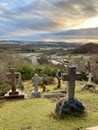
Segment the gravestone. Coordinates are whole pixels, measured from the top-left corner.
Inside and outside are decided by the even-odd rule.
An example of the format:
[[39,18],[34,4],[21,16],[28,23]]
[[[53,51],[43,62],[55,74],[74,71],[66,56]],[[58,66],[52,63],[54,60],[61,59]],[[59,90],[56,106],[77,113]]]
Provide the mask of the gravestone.
[[48,78],[47,74],[43,74],[42,77],[42,81],[46,86]]
[[68,75],[64,74],[62,76],[63,81],[68,81],[68,87],[67,98],[61,99],[56,105],[56,107],[54,111],[56,114],[61,115],[67,114],[82,113],[84,111],[84,107],[81,101],[75,98],[75,80],[79,80],[81,79],[81,75],[78,73],[76,73],[76,67],[74,66],[68,66]]
[[93,76],[90,72],[87,76],[88,80],[87,84],[90,85],[92,85],[92,78]]
[[64,97],[64,94],[61,92],[48,92],[44,94],[44,97],[49,98],[55,98]]
[[85,65],[85,66],[88,71],[88,76],[87,74],[88,81],[86,85],[85,84],[84,88],[81,89],[83,90],[87,90],[91,88],[95,89],[95,86],[92,82],[93,75],[92,75],[91,71],[91,67],[90,62],[87,62]]
[[46,92],[46,87],[47,86],[43,85],[43,92]]
[[19,75],[19,72],[15,72],[15,68],[11,68],[10,70],[11,71],[6,74],[7,76],[10,80],[11,85],[11,89],[7,94],[6,93],[4,97],[8,99],[13,98],[24,98],[24,93],[23,93],[18,89],[16,89],[16,79]]
[[41,94],[39,90],[38,91],[38,86],[41,79],[40,78],[38,75],[39,74],[35,74],[33,78],[32,79],[34,87],[34,90],[32,92],[32,97],[36,98],[40,98],[41,96]]
[[43,89],[43,92],[46,92],[46,85],[48,82],[48,76],[45,74],[43,74],[41,78],[41,84],[40,84]]
[[21,73],[19,73],[18,80],[17,88],[24,89],[24,86],[22,82],[22,77]]

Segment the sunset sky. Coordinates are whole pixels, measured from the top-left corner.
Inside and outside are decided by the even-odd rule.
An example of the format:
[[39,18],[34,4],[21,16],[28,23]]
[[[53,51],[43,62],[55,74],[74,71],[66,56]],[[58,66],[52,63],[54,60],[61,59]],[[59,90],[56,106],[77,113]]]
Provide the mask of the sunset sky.
[[0,40],[16,40],[37,41],[59,41],[88,42],[93,41],[98,42],[98,0],[0,0]]

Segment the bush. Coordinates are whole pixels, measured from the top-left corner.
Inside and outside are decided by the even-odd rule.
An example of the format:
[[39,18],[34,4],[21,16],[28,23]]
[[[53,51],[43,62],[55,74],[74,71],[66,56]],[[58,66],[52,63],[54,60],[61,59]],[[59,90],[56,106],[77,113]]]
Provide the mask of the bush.
[[93,82],[96,84],[98,84],[98,77],[94,75],[93,76]]
[[45,66],[41,66],[41,67],[43,74],[48,74],[46,75],[50,76],[54,77],[56,74],[57,70],[54,66],[48,65],[43,65]]
[[0,96],[4,96],[10,89],[11,88],[9,84],[7,83],[2,84],[4,85],[0,85]]
[[83,71],[81,71],[81,76],[82,80],[83,80],[87,81],[88,77],[87,79],[87,73]]
[[50,65],[46,65],[40,66],[37,68],[36,68],[30,64],[26,64],[16,67],[16,71],[20,72],[22,75],[22,79],[25,80],[32,79],[32,77],[33,77],[35,73],[39,75],[39,76],[43,76],[41,75],[45,74],[50,77],[54,77],[55,76],[57,71],[55,67]]
[[20,72],[22,74],[22,78],[23,80],[27,80],[31,79],[34,75],[35,71],[35,68],[30,64],[24,64],[21,66],[16,67],[16,71]]

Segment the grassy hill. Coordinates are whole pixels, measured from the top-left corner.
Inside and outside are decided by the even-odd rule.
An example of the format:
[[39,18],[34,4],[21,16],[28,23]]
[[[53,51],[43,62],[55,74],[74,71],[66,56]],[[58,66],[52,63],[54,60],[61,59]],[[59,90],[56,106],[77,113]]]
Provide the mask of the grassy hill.
[[94,54],[98,53],[98,44],[94,43],[88,43],[80,47],[73,50],[73,53],[76,54],[86,54],[87,53]]
[[[4,101],[0,109],[0,130],[85,130],[85,128],[91,126],[98,125],[98,92],[97,90],[91,91],[93,90],[87,91],[81,91],[81,89],[84,86],[85,82],[76,82],[76,94],[75,94],[78,99],[82,100],[82,101],[85,105],[86,109],[86,113],[85,116],[81,117],[78,117],[66,116],[65,119],[60,119],[53,115],[52,113],[58,100],[59,99],[47,99],[43,97],[39,99],[36,99],[30,98],[22,100]],[[29,81],[24,84],[27,86],[24,91],[27,92],[28,96],[31,92],[31,91],[33,88]],[[54,90],[52,89],[56,87],[56,84],[54,85],[47,86],[47,89],[51,89],[49,90],[52,91]],[[61,90],[63,90],[66,88],[66,84],[63,84]]]

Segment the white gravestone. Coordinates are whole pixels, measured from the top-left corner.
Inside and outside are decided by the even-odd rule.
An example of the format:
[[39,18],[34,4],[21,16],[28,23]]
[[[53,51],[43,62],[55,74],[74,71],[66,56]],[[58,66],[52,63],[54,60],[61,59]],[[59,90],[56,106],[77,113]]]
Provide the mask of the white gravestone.
[[87,76],[88,80],[88,84],[87,82],[88,85],[92,85],[92,78],[93,76],[90,72]]
[[32,92],[32,97],[36,98],[40,98],[41,96],[41,94],[39,90],[38,91],[38,86],[41,79],[38,75],[39,74],[35,74],[33,78],[32,79],[34,87],[34,90]]
[[88,80],[87,84],[84,86],[85,87],[81,89],[83,90],[89,90],[91,88],[95,89],[96,86],[92,83],[92,80],[93,76],[91,72],[91,66],[90,62],[87,62],[85,65],[85,66],[89,73],[87,76]]

